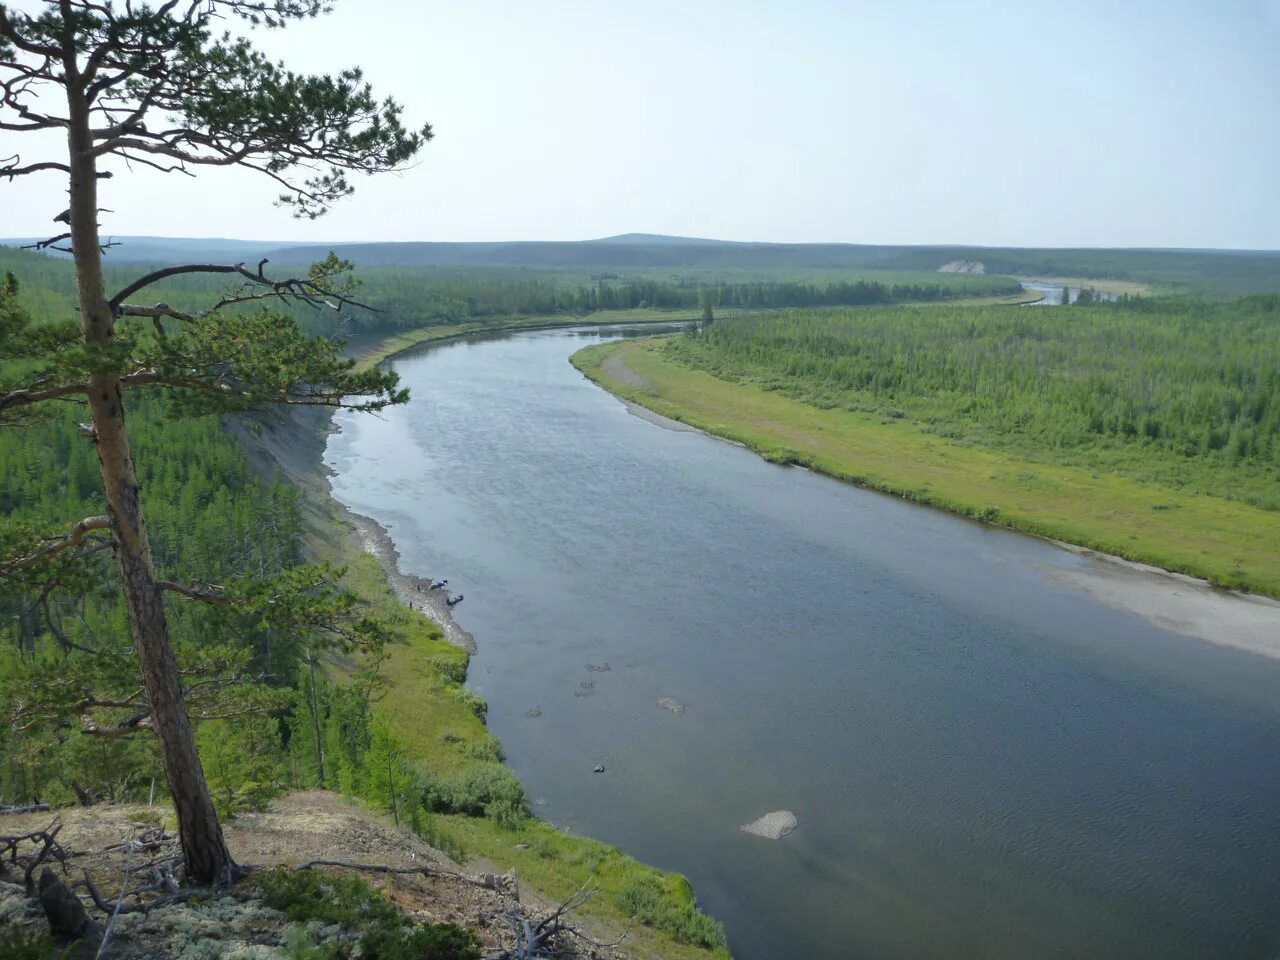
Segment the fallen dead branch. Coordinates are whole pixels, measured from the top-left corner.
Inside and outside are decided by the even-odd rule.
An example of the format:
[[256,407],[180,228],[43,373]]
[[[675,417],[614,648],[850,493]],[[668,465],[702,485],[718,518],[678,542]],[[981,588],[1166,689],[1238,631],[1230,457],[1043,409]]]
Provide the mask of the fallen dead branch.
[[568,935],[596,948],[607,949],[619,946],[630,932],[631,920],[616,941],[604,942],[591,938],[566,919],[570,914],[586,905],[600,889],[595,880],[588,880],[549,914],[536,922],[527,917],[520,903],[511,903],[502,915],[514,938],[513,946],[498,953],[486,956],[483,960],[550,960],[565,953],[557,941],[561,935]]
[[6,806],[0,805],[0,815],[19,814],[48,811],[51,807],[46,803],[36,803],[27,805],[13,806]]
[[[149,911],[157,907],[180,902],[196,894],[198,890],[180,891],[175,869],[182,858],[175,838],[167,834],[162,827],[145,827],[137,835],[104,847],[104,851],[123,852],[126,858],[121,893],[113,900],[105,899],[87,872],[76,886],[86,888],[96,908],[110,917],[104,939],[109,938],[112,924],[117,914]],[[131,887],[130,883],[135,876],[148,881]],[[134,857],[140,855],[147,856],[146,861],[135,865]],[[149,895],[159,895],[149,900],[143,900]]]
[[[45,862],[58,862],[66,870],[66,851],[57,840],[57,836],[62,828],[62,824],[56,817],[46,828],[17,835],[0,835],[0,863],[7,859],[9,865],[22,868],[24,887],[28,896],[35,896],[35,883],[33,879],[36,870]],[[29,843],[34,849],[24,852],[23,847]]]

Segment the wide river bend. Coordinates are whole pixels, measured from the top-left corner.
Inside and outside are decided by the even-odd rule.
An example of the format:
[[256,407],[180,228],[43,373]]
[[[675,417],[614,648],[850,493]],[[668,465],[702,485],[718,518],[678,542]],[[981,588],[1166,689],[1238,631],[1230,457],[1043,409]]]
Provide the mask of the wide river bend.
[[[456,614],[479,642],[469,685],[490,702],[489,722],[545,819],[691,877],[704,907],[725,923],[736,957],[999,958],[1276,957],[1280,939],[1280,661],[1172,632],[1081,589],[1080,578],[1108,576],[1106,562],[761,460],[742,448],[638,417],[567,364],[571,352],[619,332],[578,328],[451,343],[394,359],[413,400],[378,417],[342,414],[326,455],[338,499],[389,528],[407,572],[444,578],[466,597]],[[746,835],[739,826],[781,808],[796,812],[800,828],[781,842]],[[657,704],[664,697],[683,703],[679,714]]]

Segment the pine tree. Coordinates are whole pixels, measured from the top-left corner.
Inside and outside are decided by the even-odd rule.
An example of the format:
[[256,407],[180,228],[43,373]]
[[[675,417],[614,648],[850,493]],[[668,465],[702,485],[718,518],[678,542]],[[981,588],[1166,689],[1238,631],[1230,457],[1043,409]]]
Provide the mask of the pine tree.
[[[0,3],[0,128],[9,140],[50,129],[65,132],[66,154],[25,162],[19,154],[0,161],[0,179],[53,174],[65,178],[70,206],[53,218],[68,228],[39,246],[67,251],[74,260],[79,322],[30,328],[11,308],[0,312],[0,358],[14,360],[25,375],[20,382],[0,383],[0,419],[15,420],[46,400],[81,399],[91,417],[84,429],[94,443],[105,492],[105,512],[79,521],[57,542],[28,538],[29,551],[0,564],[0,575],[35,576],[73,560],[96,537],[110,544],[141,674],[146,710],[137,722],[153,729],[176,814],[187,876],[199,882],[226,882],[235,872],[202,769],[173,650],[163,597],[166,590],[197,600],[227,602],[226,595],[157,580],[125,418],[125,396],[139,386],[164,390],[178,413],[229,412],[268,402],[377,408],[404,400],[393,375],[355,371],[334,341],[308,339],[292,317],[265,309],[273,301],[348,306],[353,285],[347,265],[332,256],[301,277],[276,277],[242,264],[185,264],[153,271],[110,293],[103,274],[99,186],[123,162],[184,174],[206,166],[239,166],[260,172],[281,187],[280,201],[300,217],[315,218],[352,191],[348,173],[394,170],[410,160],[432,133],[404,128],[397,103],[378,102],[356,68],[333,76],[301,76],[266,58],[249,40],[222,33],[226,21],[239,21],[249,30],[283,26],[325,11],[322,0],[171,0],[155,7],[81,0],[50,0],[37,15]],[[133,299],[159,280],[186,274],[222,274],[239,285],[203,312],[193,313]],[[247,304],[263,306],[257,313],[236,312]]]

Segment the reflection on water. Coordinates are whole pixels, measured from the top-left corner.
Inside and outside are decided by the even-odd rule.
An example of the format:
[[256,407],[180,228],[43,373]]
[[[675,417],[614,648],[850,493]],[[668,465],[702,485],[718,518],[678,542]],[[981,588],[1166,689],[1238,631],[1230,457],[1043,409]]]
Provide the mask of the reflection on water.
[[[467,598],[459,617],[480,643],[469,683],[490,702],[490,723],[545,818],[691,877],[705,907],[726,924],[737,957],[1269,957],[1280,944],[1280,713],[1280,664],[1166,632],[1134,615],[1104,607],[1051,573],[1090,562],[1042,543],[774,465],[699,434],[666,430],[635,417],[567,365],[568,354],[605,333],[551,331],[437,348],[395,362],[414,400],[377,418],[344,415],[327,453],[339,499],[389,526],[407,571],[444,577]],[[738,826],[782,808],[796,812],[800,829],[777,843],[742,833]],[[659,706],[661,698],[679,699],[683,714]]]

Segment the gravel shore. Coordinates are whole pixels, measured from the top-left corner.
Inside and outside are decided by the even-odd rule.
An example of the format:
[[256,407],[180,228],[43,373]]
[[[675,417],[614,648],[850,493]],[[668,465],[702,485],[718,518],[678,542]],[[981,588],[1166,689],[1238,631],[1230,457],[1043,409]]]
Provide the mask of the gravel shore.
[[355,525],[363,548],[377,558],[383,566],[396,597],[402,603],[424,613],[439,626],[448,642],[465,650],[470,654],[475,654],[477,649],[473,636],[457,624],[446,601],[448,591],[444,589],[430,590],[430,580],[404,573],[399,568],[399,553],[386,529],[372,518],[344,509],[345,516]]

